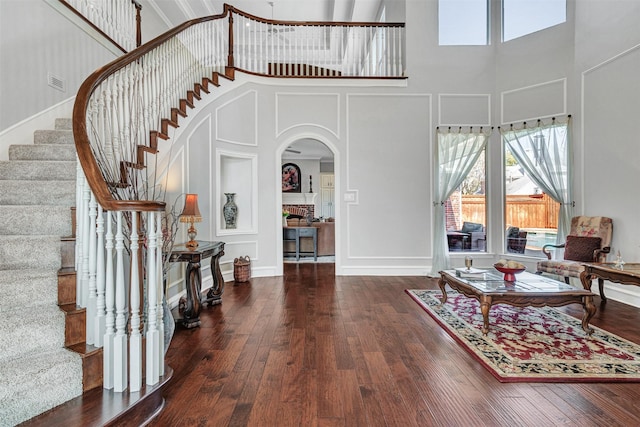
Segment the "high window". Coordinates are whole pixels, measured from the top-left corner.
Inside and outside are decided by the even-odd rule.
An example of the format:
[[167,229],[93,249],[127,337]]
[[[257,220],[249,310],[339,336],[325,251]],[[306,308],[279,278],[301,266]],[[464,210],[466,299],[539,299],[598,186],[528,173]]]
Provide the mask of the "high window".
[[566,22],[566,0],[502,0],[502,27],[503,41],[508,41],[529,34]]
[[439,0],[438,7],[439,29],[439,45],[488,45],[488,22],[489,13],[488,0]]

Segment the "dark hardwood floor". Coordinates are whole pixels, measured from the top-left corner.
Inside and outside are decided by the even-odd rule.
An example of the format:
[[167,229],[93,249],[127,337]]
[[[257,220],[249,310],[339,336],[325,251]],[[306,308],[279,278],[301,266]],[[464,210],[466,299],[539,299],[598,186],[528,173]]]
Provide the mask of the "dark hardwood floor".
[[[178,327],[168,354],[168,363],[174,370],[173,377],[165,389],[166,407],[151,426],[569,426],[640,426],[640,383],[581,384],[499,383],[404,293],[404,289],[437,288],[436,280],[417,277],[334,277],[334,264],[284,264],[285,276],[275,278],[255,278],[247,283],[226,286],[222,305],[203,309],[201,327],[188,330]],[[610,301],[600,306],[591,323],[640,344],[640,309]],[[581,307],[577,305],[563,308],[577,317],[582,317]]]

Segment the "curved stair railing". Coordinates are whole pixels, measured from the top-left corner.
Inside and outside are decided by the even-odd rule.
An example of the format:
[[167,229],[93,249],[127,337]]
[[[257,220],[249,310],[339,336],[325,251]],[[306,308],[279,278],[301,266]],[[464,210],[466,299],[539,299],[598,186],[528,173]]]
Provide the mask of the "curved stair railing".
[[[226,5],[222,14],[188,21],[99,69],[85,80],[76,97],[73,114],[73,132],[79,161],[76,233],[77,304],[86,308],[86,343],[103,348],[103,387],[117,392],[141,390],[144,366],[147,385],[157,384],[164,373],[163,265],[167,241],[162,224],[166,218],[163,191],[156,179],[156,168],[147,168],[162,144],[169,144],[170,132],[202,96],[220,84],[220,76],[232,80],[235,70],[268,76],[318,78],[404,78],[404,24],[312,23],[285,23],[260,19]],[[271,37],[282,41],[262,42],[266,36],[286,34],[287,38]]]

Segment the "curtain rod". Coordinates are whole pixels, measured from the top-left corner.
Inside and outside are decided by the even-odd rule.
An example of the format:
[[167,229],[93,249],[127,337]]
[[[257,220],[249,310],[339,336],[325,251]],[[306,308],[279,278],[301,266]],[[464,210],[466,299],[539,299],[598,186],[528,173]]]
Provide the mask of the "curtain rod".
[[[527,128],[527,121],[524,121],[522,122],[523,128]],[[539,125],[543,120],[544,119],[537,119],[536,122]],[[552,123],[555,122],[556,118],[557,117],[551,117],[551,121]],[[573,116],[570,114],[566,116],[568,118],[566,119],[570,119]],[[514,126],[514,124],[512,123],[508,126],[512,129]],[[503,127],[499,126],[498,127],[499,130]]]

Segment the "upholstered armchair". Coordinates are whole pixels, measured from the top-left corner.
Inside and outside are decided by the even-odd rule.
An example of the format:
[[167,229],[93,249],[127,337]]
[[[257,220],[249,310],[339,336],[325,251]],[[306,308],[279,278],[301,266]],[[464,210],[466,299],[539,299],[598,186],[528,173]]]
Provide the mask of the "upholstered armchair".
[[[579,278],[581,273],[584,269],[583,263],[590,262],[606,262],[606,256],[610,251],[613,230],[612,219],[607,217],[598,217],[579,216],[572,218],[570,231],[564,244],[556,245],[543,245],[543,253],[547,256],[547,260],[538,262],[536,274],[548,273],[563,277],[566,283],[569,283],[569,277]],[[548,248],[564,248],[564,260],[553,260]],[[603,292],[603,281],[599,278],[599,286],[601,297]]]

